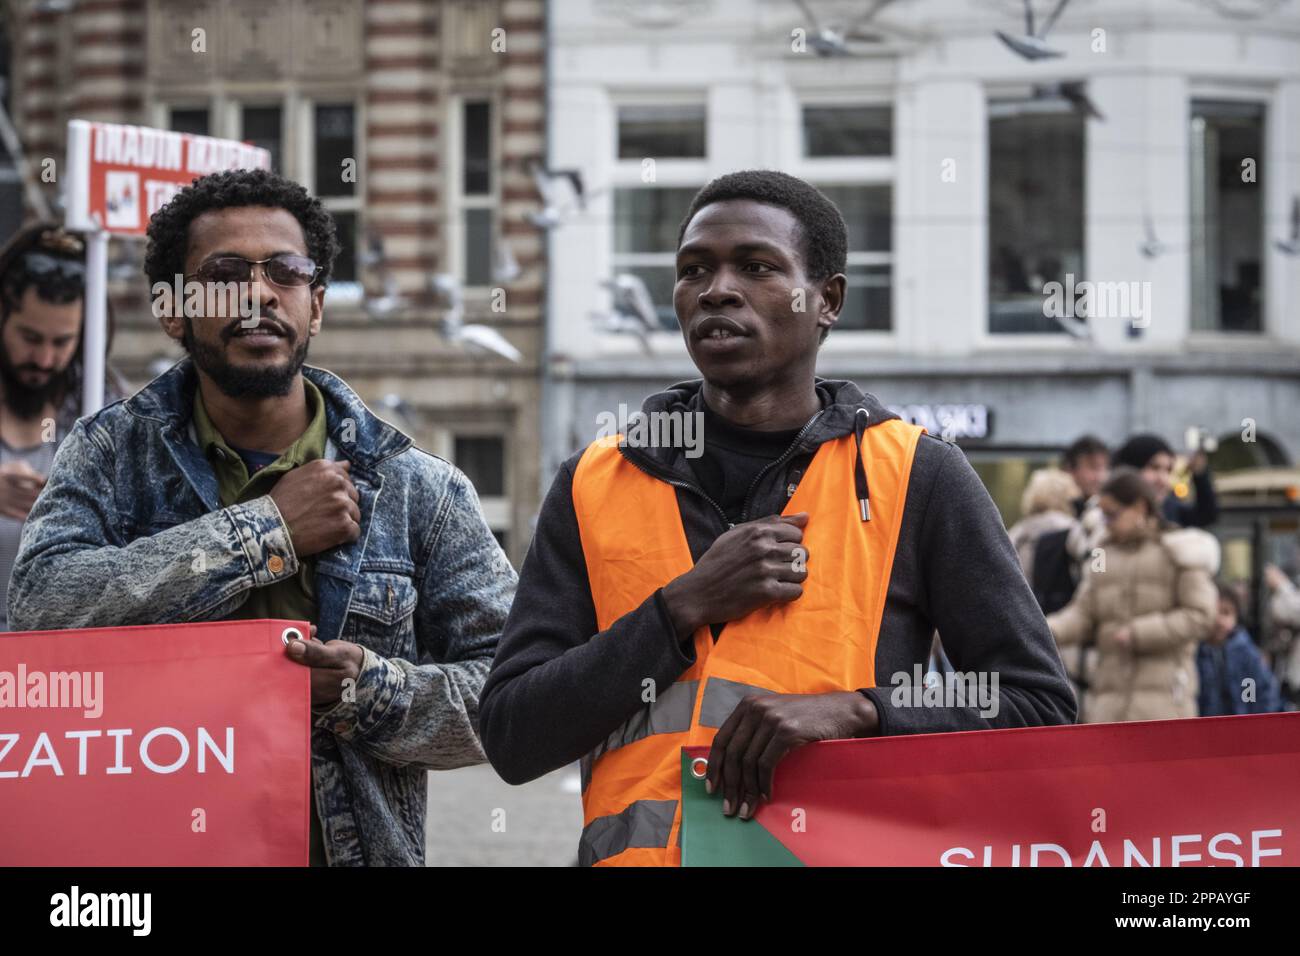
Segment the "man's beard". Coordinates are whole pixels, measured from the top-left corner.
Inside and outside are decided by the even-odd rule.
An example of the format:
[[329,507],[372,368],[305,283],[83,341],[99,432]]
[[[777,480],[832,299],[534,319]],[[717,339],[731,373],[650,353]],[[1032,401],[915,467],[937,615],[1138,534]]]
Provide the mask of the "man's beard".
[[13,365],[4,349],[0,348],[0,383],[3,387],[5,405],[20,419],[31,420],[39,416],[48,403],[57,401],[64,386],[66,376],[61,372],[52,373],[42,385],[34,386],[28,384],[21,379],[20,372],[41,370],[34,366],[25,365],[21,369]]
[[[192,323],[189,317],[183,317],[183,343],[197,367],[208,375],[223,393],[232,398],[259,398],[283,396],[288,394],[295,379],[305,362],[310,336],[305,336],[300,344],[295,347],[289,360],[283,365],[262,366],[243,368],[229,364],[222,348],[197,340],[193,333]],[[278,317],[269,315],[290,337],[293,333]]]

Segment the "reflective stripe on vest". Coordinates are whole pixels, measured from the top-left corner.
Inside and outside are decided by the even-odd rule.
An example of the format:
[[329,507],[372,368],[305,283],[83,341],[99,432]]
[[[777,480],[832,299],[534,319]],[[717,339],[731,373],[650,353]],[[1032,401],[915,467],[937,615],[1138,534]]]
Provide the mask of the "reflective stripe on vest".
[[748,696],[759,696],[774,693],[771,689],[713,677],[708,680],[705,697],[700,710],[699,722],[701,726],[719,728],[739,703]]
[[688,730],[694,710],[696,693],[699,685],[697,681],[678,681],[622,725],[590,753],[581,757],[582,788],[584,792],[590,781],[590,770],[594,761],[604,754],[654,734],[681,732]]
[[[862,522],[854,489],[855,442],[853,433],[821,444],[783,513],[809,513],[802,543],[808,553],[803,595],[794,601],[759,609],[727,625],[716,643],[707,625],[694,634],[695,661],[665,693],[636,713],[583,760],[584,827],[579,859],[593,865],[675,865],[680,863],[680,747],[709,744],[722,723],[746,696],[769,693],[823,693],[875,686],[875,651],[915,450],[922,428],[894,419],[866,429],[862,444],[863,463],[870,477],[871,520]],[[573,498],[598,626],[601,632],[693,565],[673,486],[643,472],[622,457],[616,436],[594,442],[584,453],[574,474]]]
[[632,803],[619,814],[599,817],[585,825],[580,842],[579,865],[592,866],[631,848],[662,848],[668,843],[677,807],[677,800],[643,800]]

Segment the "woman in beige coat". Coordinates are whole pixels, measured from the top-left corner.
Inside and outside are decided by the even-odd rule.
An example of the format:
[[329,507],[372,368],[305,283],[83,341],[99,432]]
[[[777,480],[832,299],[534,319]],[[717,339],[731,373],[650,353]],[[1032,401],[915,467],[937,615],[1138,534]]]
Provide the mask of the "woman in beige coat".
[[1102,490],[1098,503],[1107,523],[1099,555],[1085,563],[1082,582],[1071,603],[1047,619],[1059,645],[1096,644],[1097,656],[1081,708],[1084,721],[1091,723],[1193,717],[1197,715],[1197,673],[1195,659],[1197,643],[1211,634],[1218,601],[1214,578],[1219,566],[1219,543],[1209,534],[1196,528],[1171,529],[1164,523],[1153,491],[1133,468],[1117,469]]

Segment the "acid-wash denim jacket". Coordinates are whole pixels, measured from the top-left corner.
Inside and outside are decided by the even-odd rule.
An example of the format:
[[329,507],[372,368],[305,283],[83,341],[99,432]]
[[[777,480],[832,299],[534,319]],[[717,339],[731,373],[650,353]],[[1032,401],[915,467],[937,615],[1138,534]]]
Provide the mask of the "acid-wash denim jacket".
[[[411,439],[376,417],[341,379],[327,371],[307,366],[302,370],[326,399],[327,459],[349,459],[361,515],[359,540],[317,554],[318,639],[354,641],[365,649],[354,700],[313,710],[312,750],[313,788],[330,865],[420,865],[424,862],[428,772],[484,762],[476,727],[479,698],[514,592],[517,576],[490,532],[471,483],[452,465],[415,447]],[[252,589],[295,575],[300,567],[280,511],[269,496],[221,508],[215,474],[196,441],[190,414],[198,375],[187,357],[133,396],[78,420],[58,450],[46,485],[25,523],[9,589],[9,622],[14,631],[216,621],[243,605]],[[204,574],[192,571],[201,550]],[[279,572],[270,570],[275,554],[283,560]]]

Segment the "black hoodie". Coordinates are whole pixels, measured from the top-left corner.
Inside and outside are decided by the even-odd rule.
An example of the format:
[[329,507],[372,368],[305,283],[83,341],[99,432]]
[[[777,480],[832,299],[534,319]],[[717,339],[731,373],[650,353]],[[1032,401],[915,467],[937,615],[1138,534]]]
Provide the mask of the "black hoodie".
[[[996,507],[961,450],[946,442],[923,434],[916,449],[876,653],[877,688],[863,690],[879,711],[881,734],[891,735],[1073,723],[1077,705],[1048,626],[1024,578]],[[487,757],[504,780],[517,785],[578,760],[644,707],[644,680],[662,688],[674,682],[693,662],[693,648],[678,641],[660,591],[599,633],[571,493],[580,451],[562,465],[544,503],[495,660],[480,699],[479,730]],[[761,473],[749,495],[746,516],[750,520],[780,513],[820,444],[852,432],[860,408],[867,411],[868,427],[897,416],[850,382],[816,380],[824,406],[782,457]],[[979,706],[894,706],[892,676],[926,666],[935,630],[955,670],[998,675],[997,715],[981,716]],[[696,562],[728,525],[699,487],[682,448],[621,448],[630,462],[677,487],[677,500],[692,557]],[[645,413],[702,410],[701,381],[679,384],[644,401]]]

